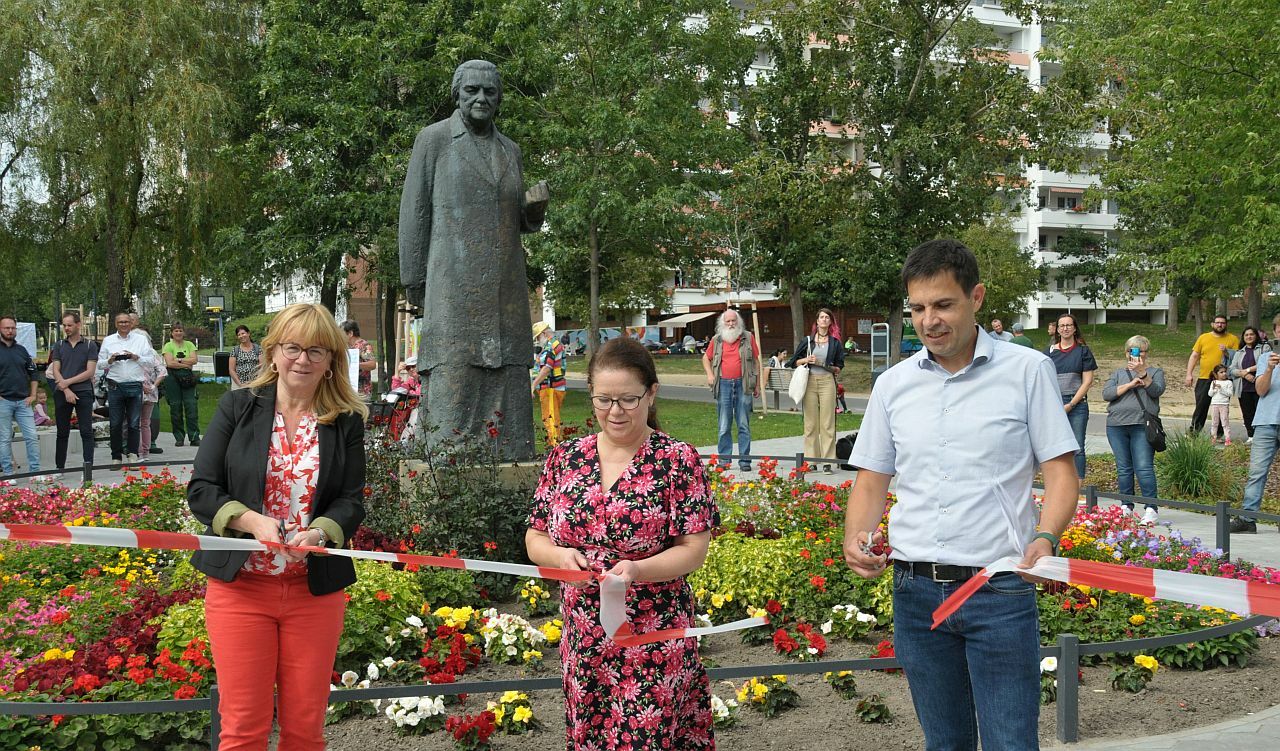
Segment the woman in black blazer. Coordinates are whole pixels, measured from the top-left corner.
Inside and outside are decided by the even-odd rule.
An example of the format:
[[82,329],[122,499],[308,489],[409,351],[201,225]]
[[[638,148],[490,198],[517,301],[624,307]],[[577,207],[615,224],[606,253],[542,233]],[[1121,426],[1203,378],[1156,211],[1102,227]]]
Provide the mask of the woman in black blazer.
[[[268,365],[248,387],[223,395],[198,452],[188,490],[189,507],[209,535],[251,537],[265,543],[340,548],[354,535],[365,513],[362,501],[365,482],[364,421],[367,411],[346,377],[345,337],[330,313],[320,305],[290,305],[276,316],[261,349]],[[345,612],[344,587],[356,581],[352,560],[285,549],[264,552],[196,551],[192,565],[209,576],[205,615],[220,692],[220,749],[264,749],[272,727],[273,705],[279,704],[280,749],[323,748],[323,726],[330,679]]]
[[[809,365],[810,371],[803,401],[804,439],[804,452],[807,457],[835,458],[836,429],[835,423],[837,391],[836,382],[845,362],[839,328],[830,309],[820,308],[811,335],[797,345],[794,353],[788,362],[788,367],[794,368],[798,365]],[[824,464],[824,473],[832,474],[832,464]]]

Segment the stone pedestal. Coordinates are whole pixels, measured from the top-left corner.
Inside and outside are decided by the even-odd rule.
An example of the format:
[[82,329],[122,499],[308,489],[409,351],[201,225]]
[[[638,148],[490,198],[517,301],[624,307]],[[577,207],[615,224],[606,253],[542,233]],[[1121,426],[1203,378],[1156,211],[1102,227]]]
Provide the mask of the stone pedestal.
[[[499,483],[503,488],[510,488],[528,487],[532,492],[544,464],[540,461],[499,464],[496,469]],[[431,467],[423,460],[408,460],[401,463],[399,476],[402,491],[410,490],[412,481],[407,476],[411,470],[417,474],[414,481],[432,472]],[[473,466],[469,467],[450,467],[449,471],[455,473],[468,473],[473,474],[477,482],[487,482],[491,469],[487,466]]]

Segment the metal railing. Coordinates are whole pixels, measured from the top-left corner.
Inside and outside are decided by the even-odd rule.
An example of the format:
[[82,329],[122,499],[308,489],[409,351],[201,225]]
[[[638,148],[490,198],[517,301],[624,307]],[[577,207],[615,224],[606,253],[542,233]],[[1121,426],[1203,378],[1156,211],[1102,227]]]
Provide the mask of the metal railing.
[[1228,502],[1220,501],[1213,505],[1125,494],[1100,490],[1094,485],[1085,485],[1082,490],[1087,508],[1091,510],[1097,507],[1100,498],[1135,504],[1140,503],[1160,507],[1176,508],[1215,516],[1215,547],[1221,550],[1224,557],[1230,560],[1230,525],[1231,517],[1238,517],[1258,521],[1265,521],[1280,524],[1280,515],[1248,510],[1231,506]]

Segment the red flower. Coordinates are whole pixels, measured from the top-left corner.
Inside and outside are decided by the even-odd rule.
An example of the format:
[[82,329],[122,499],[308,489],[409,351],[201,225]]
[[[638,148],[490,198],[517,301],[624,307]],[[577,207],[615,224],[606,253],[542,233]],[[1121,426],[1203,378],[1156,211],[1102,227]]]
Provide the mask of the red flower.
[[822,563],[823,566],[828,567],[832,566],[834,564],[834,560],[829,557],[824,559]]
[[122,657],[118,655],[113,655],[106,660],[106,665],[108,669],[113,671],[118,669],[122,665],[124,661]]
[[487,431],[490,438],[497,438],[499,434],[498,428],[494,427],[488,427]]
[[802,549],[800,552],[800,556],[807,560],[811,559],[811,552],[807,549]]
[[765,609],[768,614],[772,616],[776,616],[783,610],[781,605],[777,600],[771,599],[766,602]]
[[826,578],[817,575],[815,575],[810,578],[810,583],[821,592],[825,592]]
[[97,675],[85,673],[77,677],[72,687],[74,691],[81,692],[88,692],[98,688],[101,684],[101,680]]
[[391,599],[391,595],[384,590],[378,590],[375,594],[375,598],[380,601],[385,602]]
[[197,690],[195,686],[189,685],[183,685],[174,692],[175,699],[189,699],[194,698],[197,694]]

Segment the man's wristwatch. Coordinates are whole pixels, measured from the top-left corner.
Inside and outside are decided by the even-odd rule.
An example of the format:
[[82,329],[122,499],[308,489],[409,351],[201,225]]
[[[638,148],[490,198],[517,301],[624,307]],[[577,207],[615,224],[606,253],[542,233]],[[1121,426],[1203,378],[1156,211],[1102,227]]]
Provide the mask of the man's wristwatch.
[[1033,542],[1037,539],[1046,539],[1051,543],[1052,553],[1055,557],[1058,552],[1060,540],[1059,536],[1053,534],[1048,532],[1038,532],[1033,538]]

